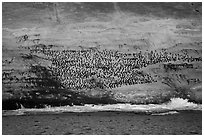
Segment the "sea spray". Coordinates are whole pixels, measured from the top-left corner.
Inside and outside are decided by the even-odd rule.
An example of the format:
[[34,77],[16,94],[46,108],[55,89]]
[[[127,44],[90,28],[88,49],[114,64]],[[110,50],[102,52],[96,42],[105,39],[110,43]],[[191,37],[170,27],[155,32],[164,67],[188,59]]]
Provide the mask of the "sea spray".
[[3,111],[3,116],[10,115],[21,115],[28,114],[26,115],[39,114],[44,114],[42,113],[51,114],[56,113],[75,112],[93,112],[108,111],[112,111],[131,112],[137,113],[156,114],[161,114],[162,116],[162,112],[164,115],[168,114],[174,114],[171,112],[176,112],[174,113],[175,115],[177,111],[182,110],[202,110],[202,106],[201,104],[197,104],[190,102],[189,103],[187,99],[177,98],[172,98],[171,101],[161,104],[155,104],[141,105],[123,104],[110,104],[102,105],[86,104],[83,106],[79,106],[75,105],[71,106],[66,106],[54,107],[48,106],[44,108],[32,108],[30,109],[24,108],[16,110],[11,110]]

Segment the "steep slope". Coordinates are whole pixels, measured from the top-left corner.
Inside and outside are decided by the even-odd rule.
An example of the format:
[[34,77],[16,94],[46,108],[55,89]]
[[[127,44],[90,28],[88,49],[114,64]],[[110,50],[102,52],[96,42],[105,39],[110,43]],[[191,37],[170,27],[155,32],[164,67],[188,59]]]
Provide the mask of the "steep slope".
[[[11,109],[20,108],[22,103],[24,107],[43,107],[46,105],[57,105],[93,103],[106,103],[127,102],[140,104],[151,103],[160,103],[168,101],[172,97],[180,97],[187,98],[195,102],[201,102],[202,64],[202,40],[201,3],[101,3],[3,3],[2,57],[3,105],[3,109]],[[154,79],[151,83],[124,84],[119,87],[105,88],[101,85],[100,80],[96,76],[89,80],[97,87],[89,89],[73,89],[62,83],[64,75],[60,76],[56,75],[57,71],[53,71],[52,65],[54,56],[48,56],[43,52],[52,50],[61,54],[63,50],[90,50],[88,49],[101,51],[106,50],[110,51],[117,50],[122,53],[140,53],[145,54],[153,52],[165,52],[169,54],[178,54],[185,57],[189,60],[165,61],[153,63],[138,69],[138,71],[145,75],[150,76]],[[191,67],[181,66],[176,66],[173,64],[182,64],[186,63]],[[58,66],[67,69],[63,65]]]

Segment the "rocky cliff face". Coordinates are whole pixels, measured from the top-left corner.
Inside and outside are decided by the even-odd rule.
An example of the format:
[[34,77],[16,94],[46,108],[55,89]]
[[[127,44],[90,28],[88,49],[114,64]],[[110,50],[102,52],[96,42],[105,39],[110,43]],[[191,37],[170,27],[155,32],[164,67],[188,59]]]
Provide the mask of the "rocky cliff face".
[[[14,109],[22,107],[43,107],[47,105],[67,105],[91,103],[110,103],[125,102],[141,104],[150,103],[161,103],[167,101],[173,97],[181,97],[190,99],[192,101],[201,102],[202,64],[202,33],[201,12],[199,3],[177,3],[179,4],[151,3],[147,4],[143,3],[126,3],[124,4],[102,3],[68,3],[64,4],[60,3],[3,3],[3,20],[2,63],[2,71],[3,109]],[[137,75],[133,78],[126,74],[126,79],[129,78],[135,82],[123,81],[119,85],[111,84],[118,80],[123,79],[122,76],[115,76],[111,81],[111,78],[99,78],[99,74],[105,73],[106,68],[112,73],[117,70],[109,70],[115,67],[106,64],[104,68],[95,68],[86,79],[84,83],[88,83],[90,87],[85,86],[76,88],[68,85],[66,78],[75,79],[72,76],[63,74],[59,69],[68,69],[69,66],[54,63],[65,60],[69,62],[71,59],[66,56],[63,58],[63,50],[67,52],[76,51],[90,51],[91,56],[96,54],[100,56],[105,49],[109,52],[115,50],[125,55],[135,53],[145,55],[152,52],[157,53],[163,52],[169,55],[180,55],[180,59],[165,61],[152,61],[131,68],[131,76]],[[83,70],[84,66],[77,66],[75,71]],[[88,62],[90,66],[96,64]],[[120,58],[124,60],[129,56]],[[140,76],[140,80],[135,79]],[[175,12],[172,16],[171,11]],[[114,57],[113,62],[117,60]],[[52,53],[58,54],[48,55]],[[102,61],[97,62],[102,64]],[[71,63],[64,63],[71,65]],[[119,72],[116,74],[123,74]]]

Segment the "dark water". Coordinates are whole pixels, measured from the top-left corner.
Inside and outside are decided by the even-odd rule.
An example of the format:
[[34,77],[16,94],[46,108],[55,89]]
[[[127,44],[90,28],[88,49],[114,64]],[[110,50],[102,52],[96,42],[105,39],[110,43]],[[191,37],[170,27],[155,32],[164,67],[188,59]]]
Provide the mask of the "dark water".
[[3,116],[2,121],[2,135],[15,135],[19,134],[34,135],[42,135],[40,134],[48,135],[52,134],[53,135],[77,135],[81,134],[90,135],[126,135],[159,135],[157,134],[168,135],[166,134],[173,135],[175,134],[180,135],[189,135],[202,134],[202,111],[186,111],[176,111],[179,113],[164,115],[148,115],[143,113],[123,112],[94,112],[70,113],[52,114],[42,114],[44,115],[38,113],[34,115],[18,116]]

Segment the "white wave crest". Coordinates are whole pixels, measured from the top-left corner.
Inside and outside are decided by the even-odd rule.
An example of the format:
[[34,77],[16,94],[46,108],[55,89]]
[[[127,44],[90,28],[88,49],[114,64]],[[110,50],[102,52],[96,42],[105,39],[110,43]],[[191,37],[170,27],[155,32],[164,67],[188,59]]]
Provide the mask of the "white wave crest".
[[83,106],[68,106],[52,107],[48,106],[45,108],[36,109],[34,108],[30,109],[24,108],[16,110],[8,111],[3,111],[3,115],[22,115],[28,113],[30,114],[35,113],[53,113],[72,112],[90,112],[109,111],[117,111],[136,112],[146,112],[154,114],[155,113],[159,114],[160,112],[161,116],[163,112],[165,112],[164,115],[169,114],[173,114],[171,113],[166,113],[169,112],[174,112],[172,111],[178,112],[175,110],[202,110],[202,106],[201,104],[197,104],[190,102],[189,103],[187,99],[177,98],[172,98],[170,102],[162,104],[154,104],[142,105],[122,104],[115,104],[99,105],[87,104]]
[[150,114],[153,115],[169,115],[178,114],[180,112],[174,111],[168,111],[170,112],[157,113]]

